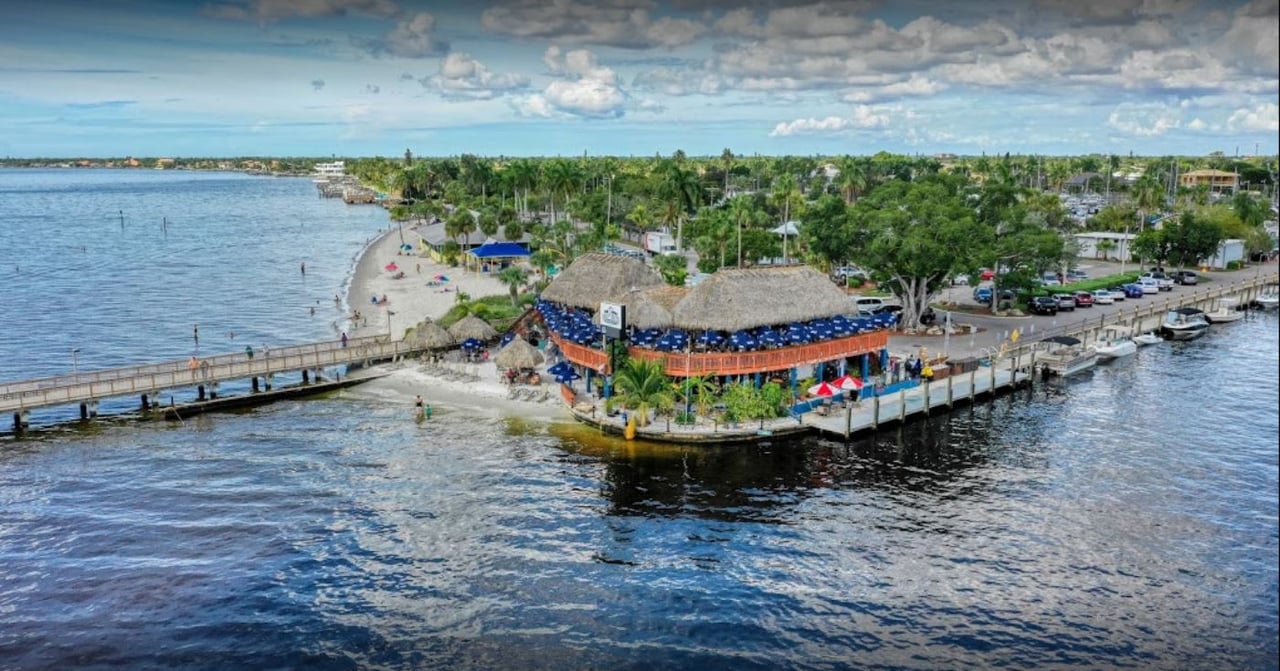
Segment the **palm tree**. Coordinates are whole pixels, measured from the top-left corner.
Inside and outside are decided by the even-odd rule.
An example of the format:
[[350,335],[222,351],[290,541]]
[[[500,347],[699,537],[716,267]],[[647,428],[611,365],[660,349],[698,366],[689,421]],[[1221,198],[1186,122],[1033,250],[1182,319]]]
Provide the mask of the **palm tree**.
[[664,223],[675,224],[677,228],[676,245],[677,252],[683,251],[683,227],[686,213],[696,208],[700,201],[701,186],[696,172],[686,168],[679,161],[671,160],[659,166],[660,181],[658,187],[658,195],[667,204],[663,216]]
[[[752,223],[755,217],[754,207],[750,198],[740,197],[729,202],[729,217],[736,227],[737,237],[737,268],[741,268],[743,260],[742,233],[743,226]],[[722,267],[724,262],[722,257],[721,262]]]
[[855,158],[847,157],[841,162],[838,183],[846,204],[851,204],[866,190],[870,182],[870,178],[868,168],[865,162]]
[[[532,161],[528,159],[519,159],[511,163],[507,170],[510,174],[509,178],[518,203],[517,208],[522,218],[528,216],[528,193],[538,181],[538,166]],[[522,191],[523,197],[518,196]]]
[[636,410],[638,427],[649,424],[649,410],[653,409],[660,412],[674,407],[674,400],[670,386],[670,382],[660,362],[637,359],[630,359],[614,376],[614,384],[615,396],[624,407]]
[[563,196],[563,202],[567,203],[570,193],[576,189],[581,180],[581,175],[576,164],[564,159],[554,159],[543,166],[543,186],[547,189],[550,199],[550,208],[551,224],[556,223],[555,198],[558,194]]
[[727,199],[729,191],[729,185],[730,173],[732,169],[734,160],[734,155],[730,148],[726,148],[722,151],[721,160],[723,164],[724,176],[724,188],[723,197]]
[[518,297],[519,288],[527,282],[528,276],[524,269],[514,266],[510,266],[497,273],[497,279],[502,283],[508,287],[509,292],[513,307],[518,307],[519,304]]
[[455,238],[459,235],[463,236],[464,240],[463,244],[464,248],[469,247],[469,235],[477,230],[477,225],[475,219],[468,210],[462,207],[456,207],[454,211],[445,222],[445,234],[451,238]]

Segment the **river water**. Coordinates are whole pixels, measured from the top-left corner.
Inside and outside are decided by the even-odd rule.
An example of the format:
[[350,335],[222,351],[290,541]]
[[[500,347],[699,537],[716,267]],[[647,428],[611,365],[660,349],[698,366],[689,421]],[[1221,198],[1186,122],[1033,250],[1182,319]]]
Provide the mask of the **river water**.
[[[1277,315],[1255,314],[1191,343],[1163,343],[1064,383],[1045,385],[848,444],[815,438],[744,447],[629,446],[576,425],[484,416],[447,405],[422,427],[360,387],[329,396],[166,424],[107,422],[0,440],[0,669],[130,668],[231,669],[871,669],[1002,668],[1277,669],[1279,357]],[[317,199],[309,181],[212,174],[70,171],[0,171],[0,267],[9,314],[0,324],[0,378],[67,372],[73,347],[83,368],[189,355],[192,323],[201,324],[202,348],[249,341],[296,342],[331,336],[354,253],[387,222],[382,211]]]

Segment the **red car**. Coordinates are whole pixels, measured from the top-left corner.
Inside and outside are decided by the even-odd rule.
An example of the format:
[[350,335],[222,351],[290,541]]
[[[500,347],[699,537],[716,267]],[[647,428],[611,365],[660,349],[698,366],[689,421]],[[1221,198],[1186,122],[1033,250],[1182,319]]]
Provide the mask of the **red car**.
[[1073,294],[1078,307],[1092,307],[1094,304],[1094,300],[1092,294],[1087,291],[1078,291]]
[[995,271],[991,269],[987,268],[981,269],[980,277],[982,281],[988,281],[993,279],[995,275]]

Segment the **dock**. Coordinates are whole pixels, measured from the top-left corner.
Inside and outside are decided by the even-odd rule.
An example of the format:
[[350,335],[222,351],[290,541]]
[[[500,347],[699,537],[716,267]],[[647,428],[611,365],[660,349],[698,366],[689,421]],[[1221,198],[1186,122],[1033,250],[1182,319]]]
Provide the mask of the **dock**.
[[[197,359],[194,367],[190,359],[100,370],[80,371],[67,375],[0,383],[0,412],[13,415],[13,431],[19,435],[29,426],[30,412],[36,409],[79,404],[81,420],[96,417],[99,401],[110,398],[133,396],[139,398],[139,408],[145,411],[162,409],[161,397],[196,396],[190,403],[172,400],[170,406],[191,412],[234,406],[241,407],[301,393],[315,393],[368,380],[374,376],[362,375],[344,380],[325,379],[324,369],[333,367],[362,368],[379,362],[399,360],[422,351],[420,346],[404,340],[393,340],[385,334],[350,339],[345,345],[339,340],[278,347],[256,352],[252,358],[245,352],[218,355]],[[248,379],[252,391],[249,396],[234,397],[236,401],[218,394],[220,383]],[[277,385],[277,377],[299,375],[302,389]]]

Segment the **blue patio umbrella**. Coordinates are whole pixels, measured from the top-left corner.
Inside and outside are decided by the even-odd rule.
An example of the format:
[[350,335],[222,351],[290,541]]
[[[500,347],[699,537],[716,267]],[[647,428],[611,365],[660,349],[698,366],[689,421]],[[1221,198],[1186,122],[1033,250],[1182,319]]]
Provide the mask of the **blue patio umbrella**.
[[748,332],[744,330],[733,332],[729,339],[731,346],[740,349],[749,349],[754,348],[757,344],[757,339]]
[[503,335],[500,341],[500,346],[504,346],[511,342],[516,336],[515,332],[509,331]]
[[714,346],[719,344],[724,341],[724,336],[716,331],[707,330],[700,334],[697,339],[698,343],[703,345]]
[[473,338],[469,338],[464,340],[462,344],[462,348],[468,350],[474,350],[479,349],[484,345],[480,340]]
[[571,370],[562,374],[556,375],[555,380],[559,383],[566,383],[581,379],[581,375]]

